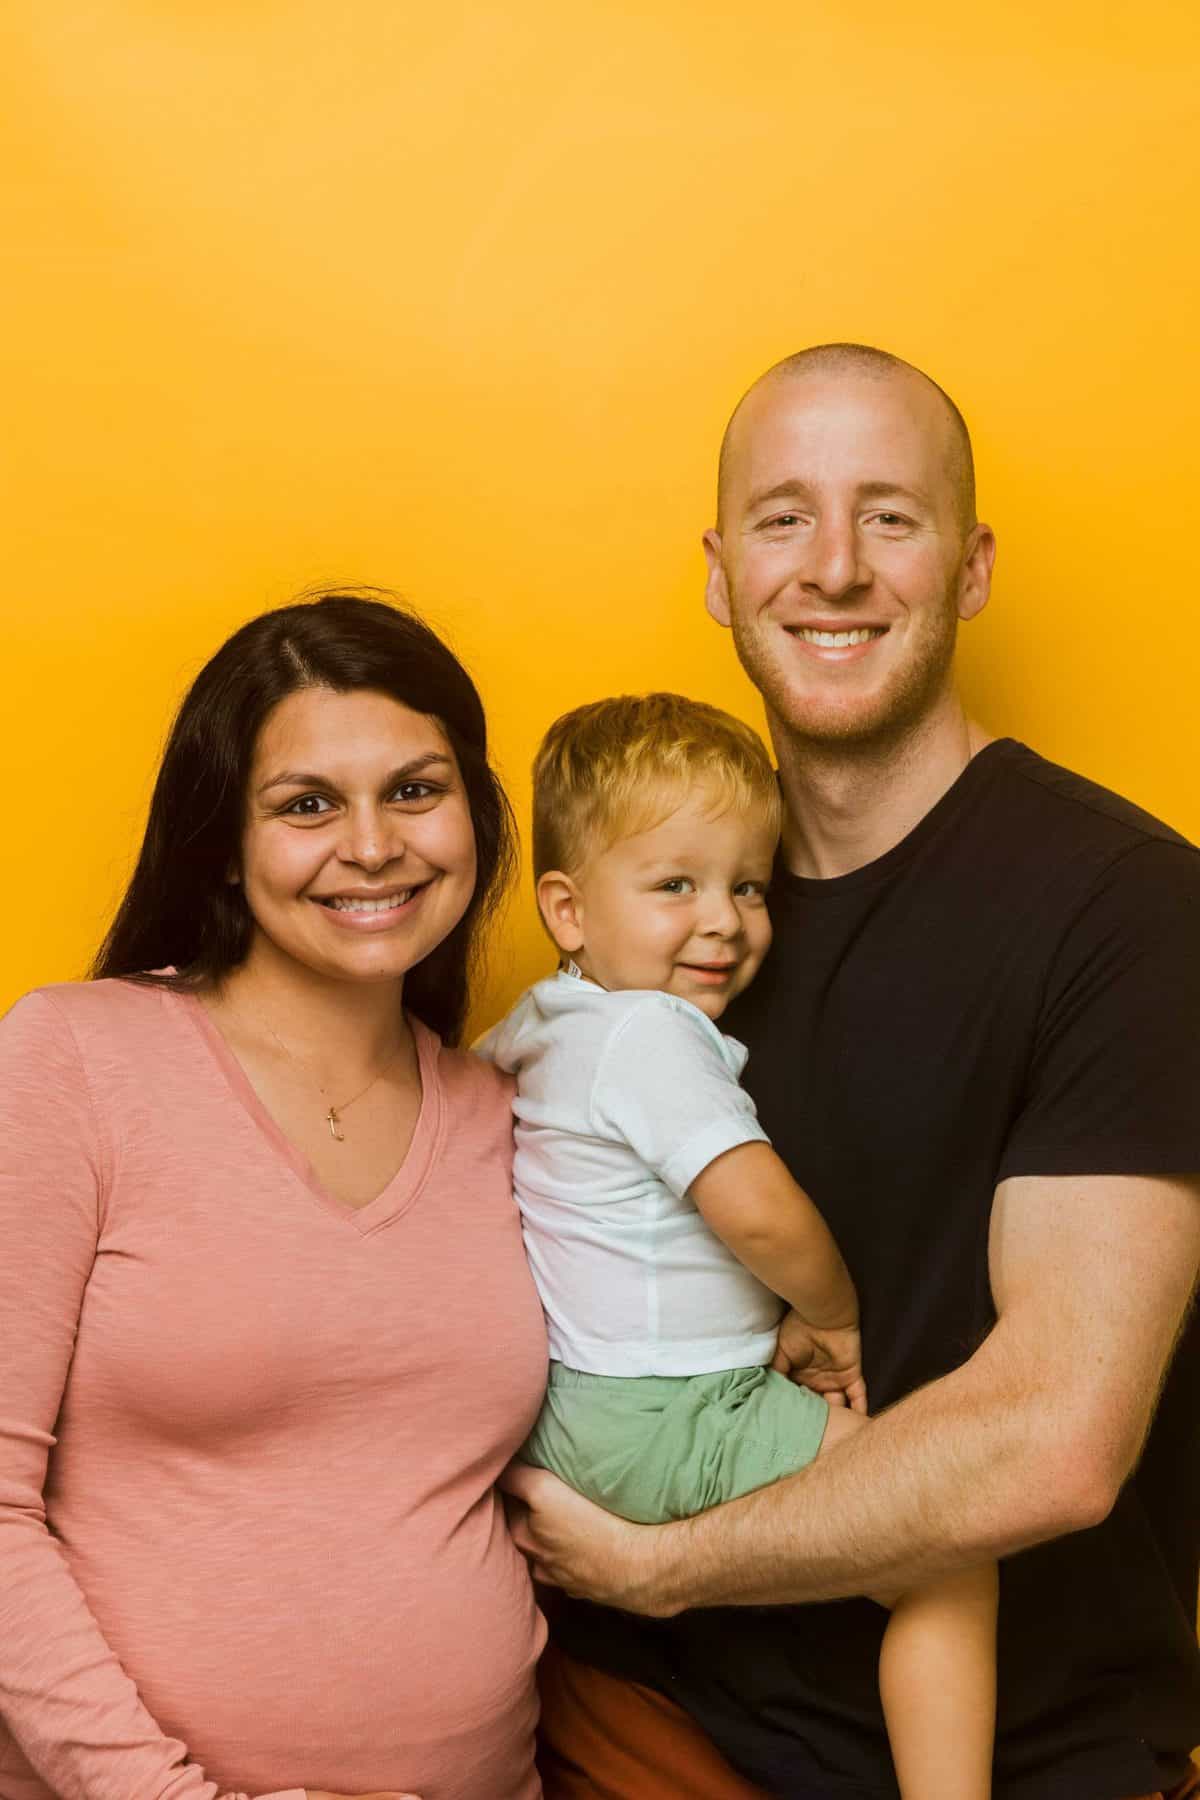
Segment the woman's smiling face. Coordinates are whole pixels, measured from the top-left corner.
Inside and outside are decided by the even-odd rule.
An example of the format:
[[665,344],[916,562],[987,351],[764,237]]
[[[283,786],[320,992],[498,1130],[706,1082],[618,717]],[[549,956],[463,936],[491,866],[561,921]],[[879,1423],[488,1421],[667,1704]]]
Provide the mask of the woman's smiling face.
[[257,936],[308,970],[329,978],[374,981],[398,979],[429,954],[459,922],[471,901],[476,879],[475,839],[468,802],[454,753],[438,721],[371,689],[345,692],[317,686],[290,694],[269,715],[258,737],[248,786],[239,875]]

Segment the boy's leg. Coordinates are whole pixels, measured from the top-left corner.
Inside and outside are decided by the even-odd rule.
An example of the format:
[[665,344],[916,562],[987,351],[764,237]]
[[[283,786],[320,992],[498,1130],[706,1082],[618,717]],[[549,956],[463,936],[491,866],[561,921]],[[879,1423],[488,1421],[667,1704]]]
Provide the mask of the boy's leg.
[[736,1773],[687,1714],[656,1691],[612,1676],[567,1656],[551,1644],[538,1668],[541,1705],[538,1761],[546,1800],[682,1800],[767,1800],[767,1796]]
[[897,1778],[904,1800],[984,1800],[990,1795],[996,1703],[996,1623],[998,1579],[995,1563],[967,1570],[900,1597],[893,1606],[880,1653],[879,1684]]
[[[998,1577],[994,1563],[957,1573],[901,1596],[892,1603],[880,1655],[879,1685],[894,1765],[903,1800],[986,1800],[991,1791],[996,1694],[996,1624]],[[822,1453],[833,1452],[841,1441],[867,1425],[867,1419],[843,1409],[832,1409]]]

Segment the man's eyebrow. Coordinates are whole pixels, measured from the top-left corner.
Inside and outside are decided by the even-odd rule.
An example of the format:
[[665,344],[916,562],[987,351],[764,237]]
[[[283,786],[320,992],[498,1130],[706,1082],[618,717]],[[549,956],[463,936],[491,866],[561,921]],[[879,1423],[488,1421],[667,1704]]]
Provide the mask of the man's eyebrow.
[[899,483],[884,481],[874,481],[861,484],[857,491],[863,498],[876,499],[894,496],[911,500],[923,507],[929,508],[933,505],[930,496],[920,489]]
[[781,499],[805,497],[810,491],[806,484],[796,479],[790,479],[764,489],[757,490],[750,495],[746,503],[747,510],[754,510],[760,506]]
[[[336,788],[337,784],[328,775],[310,771],[284,770],[272,776],[255,791],[260,796],[276,786]],[[387,790],[435,765],[453,767],[452,758],[443,752],[431,751],[388,773],[382,785]]]
[[[932,507],[932,500],[923,490],[897,482],[878,480],[859,484],[855,491],[859,498],[872,499],[892,497],[905,498],[927,509]],[[778,500],[806,498],[812,492],[807,484],[797,479],[790,479],[751,493],[746,503],[747,511],[753,511],[762,506]]]

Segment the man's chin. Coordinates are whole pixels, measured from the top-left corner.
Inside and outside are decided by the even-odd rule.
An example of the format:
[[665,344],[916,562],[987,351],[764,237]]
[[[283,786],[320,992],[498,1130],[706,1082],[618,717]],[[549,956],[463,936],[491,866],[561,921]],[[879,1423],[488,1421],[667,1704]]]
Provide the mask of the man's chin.
[[945,692],[951,663],[948,659],[930,659],[924,666],[866,692],[817,692],[782,683],[773,692],[762,689],[773,732],[779,731],[798,744],[850,755],[880,753],[910,737],[936,711]]
[[814,702],[794,696],[784,696],[781,703],[767,702],[773,725],[789,737],[813,746],[850,751],[884,746],[904,736],[919,719],[921,709],[884,696],[832,705],[826,701]]

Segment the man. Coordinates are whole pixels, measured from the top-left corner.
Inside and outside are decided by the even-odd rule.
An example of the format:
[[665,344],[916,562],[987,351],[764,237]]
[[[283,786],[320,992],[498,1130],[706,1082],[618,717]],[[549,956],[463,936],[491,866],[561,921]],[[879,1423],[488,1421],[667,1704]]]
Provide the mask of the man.
[[952,681],[956,628],[987,603],[995,539],[976,518],[970,441],[958,410],[925,375],[877,349],[837,344],[803,352],[768,371],[736,408],[722,449],[717,528],[707,533],[708,603],[765,700],[787,810],[770,961],[728,1022],[751,1049],[746,1079],[773,1142],[827,1215],[859,1288],[873,1423],[845,1446],[797,1476],[693,1520],[647,1529],[605,1515],[539,1470],[514,1470],[518,1539],[540,1576],[583,1598],[565,1604],[546,1687],[547,1793],[552,1798],[743,1800],[759,1792],[794,1800],[883,1800],[895,1794],[873,1675],[884,1613],[856,1595],[902,1588],[985,1557],[1002,1556],[996,1800],[1122,1800],[1184,1784],[1200,1729],[1200,1662],[1194,1632],[1200,1492],[1200,1337],[1193,1319],[1170,1372],[1200,1260],[1200,853],[1138,809],[968,721]]

